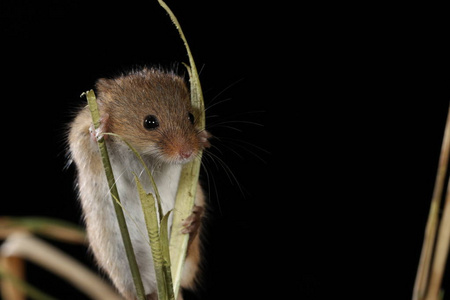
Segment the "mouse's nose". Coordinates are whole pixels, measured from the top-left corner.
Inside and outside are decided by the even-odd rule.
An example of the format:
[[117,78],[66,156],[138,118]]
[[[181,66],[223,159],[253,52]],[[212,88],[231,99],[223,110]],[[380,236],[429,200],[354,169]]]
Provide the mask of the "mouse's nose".
[[193,152],[193,151],[189,149],[190,150],[180,150],[179,154],[180,158],[185,159],[186,159],[190,158]]

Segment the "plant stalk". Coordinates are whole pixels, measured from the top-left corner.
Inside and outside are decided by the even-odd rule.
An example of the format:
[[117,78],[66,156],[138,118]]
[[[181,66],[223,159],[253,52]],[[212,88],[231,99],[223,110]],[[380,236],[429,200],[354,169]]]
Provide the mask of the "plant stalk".
[[[175,295],[178,295],[181,280],[181,276],[187,251],[189,235],[181,233],[181,222],[191,214],[195,199],[199,176],[202,152],[200,152],[195,160],[183,166],[179,182],[175,203],[173,222],[169,246],[170,252],[171,269]],[[203,95],[199,77],[195,63],[187,41],[179,23],[175,15],[163,0],[158,0],[159,4],[168,14],[178,31],[180,36],[184,43],[189,59],[190,67],[185,65],[189,73],[190,82],[191,98],[192,107],[196,110],[197,117],[197,121],[201,130],[205,129],[205,113]]]
[[[120,202],[119,194],[116,186],[112,168],[107,150],[106,144],[102,135],[98,140],[98,144],[101,155],[104,168],[111,194],[112,195],[111,200],[113,203],[123,242],[125,247],[126,253],[136,290],[137,298],[140,300],[145,300],[145,292],[139,271],[135,255],[122,208],[116,201]],[[98,129],[100,124],[100,116],[94,91],[91,90],[85,93],[91,113],[93,122],[95,129]]]
[[174,300],[174,293],[169,269],[167,269],[164,261],[163,248],[163,242],[169,243],[167,240],[163,241],[160,235],[160,227],[158,223],[158,219],[156,210],[155,199],[151,193],[147,194],[141,184],[137,176],[134,174],[138,190],[142,208],[144,213],[144,216],[149,238],[152,254],[157,284],[158,300]]
[[431,202],[429,214],[425,231],[425,235],[415,283],[412,300],[423,300],[427,296],[430,283],[430,271],[436,240],[436,234],[439,222],[439,213],[445,182],[445,177],[447,173],[450,151],[450,105],[449,107],[440,156],[437,174]]
[[444,274],[449,249],[450,237],[450,181],[447,187],[447,191],[446,200],[440,224],[435,253],[434,255],[427,295],[426,300],[437,300],[441,298],[439,298],[442,281]]

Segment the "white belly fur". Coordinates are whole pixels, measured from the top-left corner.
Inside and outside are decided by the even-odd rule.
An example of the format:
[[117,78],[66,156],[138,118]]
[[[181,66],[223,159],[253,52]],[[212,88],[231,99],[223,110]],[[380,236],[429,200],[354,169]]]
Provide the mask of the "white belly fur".
[[[92,249],[99,263],[109,274],[120,291],[126,294],[135,290],[116,217],[106,180],[99,178],[100,186],[98,199],[82,199],[84,205],[90,205],[89,214],[85,216],[88,225],[93,224],[92,228],[86,226]],[[148,178],[139,161],[134,157],[123,160],[123,156],[119,158],[110,153],[113,170],[117,185],[127,224],[146,294],[156,291],[156,282],[149,240],[133,173],[137,175],[147,192],[153,192]],[[173,208],[181,170],[181,165],[162,165],[152,170],[152,165],[148,165],[156,182],[161,199],[164,214]]]

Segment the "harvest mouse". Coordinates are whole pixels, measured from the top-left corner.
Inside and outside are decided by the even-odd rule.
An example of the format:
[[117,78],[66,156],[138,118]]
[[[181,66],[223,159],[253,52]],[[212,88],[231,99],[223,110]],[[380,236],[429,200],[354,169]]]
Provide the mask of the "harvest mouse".
[[[136,300],[135,289],[104,171],[96,139],[104,133],[113,133],[119,135],[137,150],[153,174],[161,199],[164,214],[173,208],[182,165],[198,158],[199,152],[209,145],[208,139],[211,135],[196,124],[198,112],[191,107],[189,91],[183,78],[173,72],[152,68],[141,68],[110,79],[99,79],[96,84],[96,92],[101,121],[99,129],[93,130],[92,120],[88,106],[80,110],[70,126],[68,137],[71,158],[77,167],[77,185],[90,246],[99,265],[109,276],[120,293],[128,300]],[[107,146],[118,190],[143,283],[147,299],[157,299],[156,281],[152,257],[144,219],[133,173],[137,175],[147,192],[154,193],[148,177],[141,163],[122,140],[112,135],[103,135]],[[203,189],[198,185],[193,212],[185,221],[182,228],[172,228],[191,235],[181,282],[183,288],[194,289],[198,278],[200,258],[200,233],[205,203]],[[183,300],[181,292],[177,300]]]

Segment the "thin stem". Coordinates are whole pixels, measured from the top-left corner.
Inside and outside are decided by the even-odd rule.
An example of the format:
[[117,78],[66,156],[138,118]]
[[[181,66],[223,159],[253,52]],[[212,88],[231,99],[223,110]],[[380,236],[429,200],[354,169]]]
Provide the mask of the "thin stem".
[[428,219],[425,231],[425,236],[414,288],[412,300],[422,300],[426,296],[429,285],[430,268],[436,240],[436,234],[438,226],[439,209],[441,205],[442,196],[445,182],[445,178],[448,166],[450,149],[450,106],[449,108],[440,156],[436,180],[433,192]]
[[137,186],[143,212],[150,242],[156,277],[158,297],[158,299],[163,300],[174,299],[173,288],[171,283],[170,272],[165,267],[162,243],[167,241],[162,241],[160,237],[160,232],[156,210],[155,199],[151,193],[147,194],[135,173],[134,175]]
[[57,300],[57,299],[41,291],[35,287],[29,284],[25,281],[17,277],[12,274],[7,272],[0,266],[0,279],[4,280],[8,280],[19,289],[29,296],[31,299],[36,300]]
[[142,157],[132,145],[119,135],[118,134],[110,133],[104,133],[105,135],[109,135],[114,136],[122,140],[129,148],[134,154],[136,158],[140,161],[146,172],[151,182],[156,199],[158,209],[159,221],[161,222],[163,215],[162,205],[161,202],[161,198],[153,176],[147,166]]
[[[113,172],[103,135],[98,141],[98,144],[101,155],[104,168],[111,194],[112,194],[111,200],[113,203],[120,229],[123,242],[125,247],[126,253],[136,290],[137,298],[140,300],[145,300],[145,292],[135,256],[123,211],[121,207],[114,198],[120,203],[120,200],[113,173]],[[98,129],[100,122],[100,116],[97,105],[95,94],[93,90],[86,92],[86,96],[91,113],[95,129]]]
[[447,191],[446,200],[439,228],[439,231],[436,246],[436,250],[434,255],[432,268],[431,270],[429,286],[426,299],[431,300],[435,300],[439,299],[439,295],[446,264],[448,254],[450,239],[450,181],[447,187]]
[[[181,280],[181,275],[187,251],[189,235],[180,233],[181,224],[183,220],[189,216],[193,208],[199,176],[202,152],[199,152],[198,158],[183,166],[179,182],[175,203],[172,228],[169,247],[170,251],[171,269],[175,295],[178,295],[179,288]],[[193,107],[199,113],[198,123],[201,130],[205,129],[205,113],[203,97],[200,81],[195,62],[184,34],[177,19],[169,7],[162,0],[158,0],[159,3],[169,15],[172,21],[176,27],[182,40],[183,40],[189,59],[190,66],[185,65],[189,73],[191,93],[191,102]]]
[[201,129],[205,127],[204,104],[202,91],[198,73],[193,56],[184,34],[180,25],[176,17],[172,11],[163,0],[158,0],[159,3],[169,15],[169,16],[177,29],[182,40],[183,40],[189,59],[190,67],[185,65],[188,69],[191,85],[191,100],[194,107],[198,109],[201,116],[199,120]]

